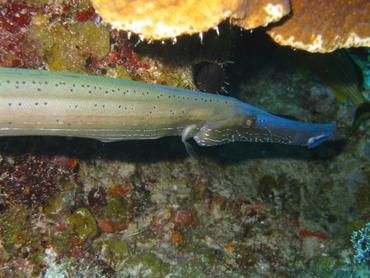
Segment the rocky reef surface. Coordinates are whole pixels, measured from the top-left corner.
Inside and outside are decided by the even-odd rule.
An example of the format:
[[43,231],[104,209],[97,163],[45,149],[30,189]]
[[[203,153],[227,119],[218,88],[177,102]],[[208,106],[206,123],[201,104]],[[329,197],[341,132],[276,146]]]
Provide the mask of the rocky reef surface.
[[[202,43],[197,36],[179,38],[174,46],[172,42],[148,44],[141,42],[137,37],[113,30],[101,24],[89,1],[2,1],[0,21],[0,65],[97,74],[196,89],[198,79],[204,86],[214,88],[214,78],[227,80],[221,91],[275,113],[313,122],[336,122],[338,126],[338,139],[314,149],[264,144],[234,144],[211,148],[196,148],[199,160],[188,156],[179,138],[167,138],[151,141],[130,141],[105,144],[92,140],[30,137],[0,138],[0,276],[91,277],[345,277],[356,271],[369,271],[366,265],[351,265],[355,252],[351,244],[351,233],[367,225],[370,213],[370,125],[366,121],[349,140],[343,140],[351,126],[356,107],[348,100],[339,101],[330,89],[311,73],[304,73],[292,58],[293,50],[276,46],[264,32],[246,33],[226,25],[220,26],[220,37],[214,32],[205,34]],[[201,70],[204,64],[215,66]]]

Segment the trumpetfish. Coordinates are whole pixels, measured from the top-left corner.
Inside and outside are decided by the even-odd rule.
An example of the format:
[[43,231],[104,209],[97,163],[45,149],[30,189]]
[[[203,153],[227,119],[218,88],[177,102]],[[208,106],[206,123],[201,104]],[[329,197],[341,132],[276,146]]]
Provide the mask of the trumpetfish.
[[0,67],[0,136],[67,136],[92,138],[105,142],[109,142],[121,140],[154,139],[166,136],[181,136],[185,146],[189,146],[188,139],[194,139],[199,146],[212,146],[236,141],[257,142],[269,142],[314,147],[331,138],[336,128],[335,124],[318,124],[296,121],[276,116],[235,98],[208,93],[195,92],[190,90],[127,80],[121,80],[98,76],[73,73],[62,73],[39,70]]

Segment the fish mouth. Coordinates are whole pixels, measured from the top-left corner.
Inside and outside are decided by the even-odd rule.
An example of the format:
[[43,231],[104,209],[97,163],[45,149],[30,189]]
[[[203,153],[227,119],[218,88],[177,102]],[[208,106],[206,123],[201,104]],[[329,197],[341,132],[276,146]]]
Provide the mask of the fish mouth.
[[306,146],[309,148],[313,148],[328,140],[332,137],[332,134],[322,134],[317,136],[311,137],[307,140],[307,142]]
[[336,125],[334,124],[325,124],[327,125],[322,125],[322,127],[323,131],[320,133],[310,137],[307,140],[305,146],[309,148],[313,148],[319,145],[328,140],[332,139],[335,131],[336,129]]

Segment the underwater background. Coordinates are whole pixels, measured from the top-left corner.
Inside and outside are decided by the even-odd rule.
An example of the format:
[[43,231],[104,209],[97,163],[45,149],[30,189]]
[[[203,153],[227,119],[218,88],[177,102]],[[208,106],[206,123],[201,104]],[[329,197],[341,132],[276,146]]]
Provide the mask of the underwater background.
[[370,277],[370,143],[369,100],[370,48],[341,49],[325,54],[314,54],[276,44],[262,28],[249,32],[224,22],[215,30],[200,35],[182,36],[173,41],[142,41],[139,36],[116,30],[103,23],[88,0],[54,1],[32,0],[26,1],[0,1],[0,66],[79,72],[136,80],[229,95],[279,115],[314,123],[335,122],[338,130],[334,139],[312,149],[274,144],[235,143],[216,147],[202,148],[194,145],[198,158],[190,157],[178,137],[147,141],[128,141],[104,143],[86,139],[46,137],[26,137],[0,138],[0,277],[314,277]]

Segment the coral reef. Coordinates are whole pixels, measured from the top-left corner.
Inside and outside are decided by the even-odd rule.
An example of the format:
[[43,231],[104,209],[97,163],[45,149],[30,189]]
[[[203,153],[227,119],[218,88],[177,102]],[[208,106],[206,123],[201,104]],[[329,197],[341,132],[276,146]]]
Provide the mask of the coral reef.
[[363,263],[367,264],[370,263],[370,223],[367,223],[366,226],[358,231],[354,231],[352,235],[351,241],[355,250],[355,254],[354,258],[357,263]]
[[247,30],[252,29],[259,27],[264,27],[271,23],[278,21],[288,14],[289,14],[291,10],[289,1],[285,0],[247,0],[244,6],[245,12],[244,17],[232,17],[231,22]]
[[344,0],[335,0],[330,2],[317,0],[291,0],[292,15],[287,20],[271,28],[268,33],[277,43],[312,52],[331,52],[338,48],[344,48],[366,46],[370,46],[370,2],[359,0],[350,1]]
[[[217,26],[225,19],[247,30],[263,26],[279,21],[277,24],[268,29],[268,33],[277,43],[312,52],[330,52],[340,48],[370,46],[370,5],[368,1],[357,0],[353,1],[337,0],[328,2],[303,0],[294,0],[290,2],[286,0],[267,0],[259,1],[255,0],[213,1],[204,0],[198,1],[189,0],[175,1],[128,1],[92,0],[94,6],[101,17],[115,28],[138,34],[141,39],[152,40],[161,40],[176,37],[183,34],[200,34],[213,28],[218,32]],[[286,19],[280,20],[287,15]]]
[[[369,122],[363,122],[348,141],[333,141],[312,150],[271,145],[239,144],[207,149],[195,149],[201,158],[197,160],[187,156],[182,144],[177,138],[104,144],[95,141],[72,138],[0,138],[0,276],[91,277],[169,276],[178,277],[272,277],[348,277],[356,272],[368,278],[369,270],[367,264],[346,264],[355,254],[350,242],[352,231],[358,231],[368,223],[370,190],[370,143]],[[282,55],[282,48],[271,42],[264,30],[248,33],[233,29],[228,33],[229,26],[221,25],[219,37],[214,31],[204,34],[202,45],[197,36],[178,38],[177,44],[139,43],[137,37],[128,38],[126,33],[112,30],[102,24],[88,0],[64,1],[32,0],[28,1],[0,1],[0,65],[75,71],[184,87],[208,90],[219,89],[224,80],[232,84],[225,89],[232,95],[276,113],[314,122],[336,121],[339,127],[338,137],[342,137],[351,126],[355,108],[348,100],[338,101],[324,82],[309,74],[304,78],[297,72],[290,55]],[[364,232],[355,236],[359,254],[365,254]],[[287,1],[268,1],[277,4]],[[234,63],[225,63],[230,58]]]
[[232,22],[246,29],[255,28],[261,26],[265,26],[280,19],[290,11],[289,6],[289,1],[285,0],[265,0],[261,1],[253,0],[249,1],[241,0],[226,1],[222,0],[213,1],[207,0],[191,0],[169,1],[165,0],[149,1],[144,0],[138,1],[129,1],[91,0],[99,15],[114,28],[120,29],[138,34],[143,38],[148,40],[153,39],[158,40],[172,38],[184,34],[192,34],[205,32],[212,28],[216,28],[225,19],[231,18]]

